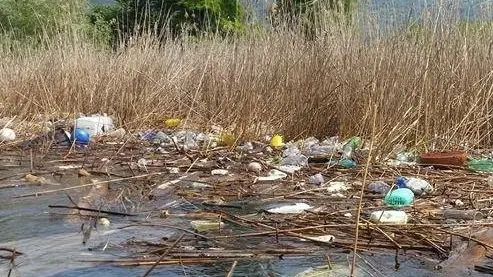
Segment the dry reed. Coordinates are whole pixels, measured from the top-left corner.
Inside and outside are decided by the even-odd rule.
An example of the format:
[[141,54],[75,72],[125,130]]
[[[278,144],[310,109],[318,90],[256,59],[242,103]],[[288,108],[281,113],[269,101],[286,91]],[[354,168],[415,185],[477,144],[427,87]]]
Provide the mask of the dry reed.
[[377,154],[388,151],[394,144],[403,143],[423,150],[430,147],[453,148],[460,145],[477,146],[491,146],[493,80],[491,55],[493,28],[487,23],[462,24],[458,21],[445,23],[431,18],[416,29],[408,29],[384,35],[363,34],[355,28],[330,28],[314,39],[308,39],[297,31],[285,29],[263,31],[235,39],[223,39],[217,38],[194,41],[184,39],[168,40],[160,46],[152,36],[137,37],[118,51],[103,51],[72,38],[63,43],[56,39],[42,51],[5,51],[0,54],[0,115],[33,118],[40,114],[68,114],[103,112],[115,115],[126,128],[138,128],[155,123],[169,116],[187,117],[188,124],[203,126],[218,124],[233,128],[236,134],[248,137],[262,135],[268,132],[279,132],[290,138],[313,135],[318,137],[359,135],[368,136],[372,134],[372,114],[377,113],[375,125]]

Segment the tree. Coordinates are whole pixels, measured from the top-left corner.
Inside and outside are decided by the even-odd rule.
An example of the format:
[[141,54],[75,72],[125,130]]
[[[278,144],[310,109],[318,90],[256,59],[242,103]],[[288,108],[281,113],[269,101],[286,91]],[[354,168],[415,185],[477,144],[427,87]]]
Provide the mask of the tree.
[[243,17],[243,9],[237,0],[117,0],[115,5],[104,8],[100,5],[93,8],[91,14],[91,22],[96,22],[96,19],[102,20],[108,23],[115,22],[117,24],[113,26],[114,34],[126,37],[150,32],[159,37],[169,34],[176,35],[185,33],[191,35],[199,35],[204,33],[217,31],[223,34],[241,31],[243,27],[242,21]]

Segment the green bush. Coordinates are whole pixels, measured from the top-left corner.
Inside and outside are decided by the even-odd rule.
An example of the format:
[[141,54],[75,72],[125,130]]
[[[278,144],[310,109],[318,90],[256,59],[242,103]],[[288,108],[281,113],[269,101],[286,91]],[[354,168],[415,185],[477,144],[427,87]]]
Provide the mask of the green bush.
[[80,12],[83,2],[79,0],[4,0],[0,2],[0,27],[4,38],[26,42],[38,43],[59,33],[76,27],[76,23],[80,21],[82,17]]
[[217,31],[224,34],[241,32],[244,28],[243,21],[244,14],[243,9],[237,0],[170,0],[166,1],[158,0],[117,0],[115,5],[107,6],[104,10],[101,5],[92,8],[90,18],[91,23],[95,23],[97,18],[106,23],[112,29],[115,36],[121,35],[126,36],[145,33],[152,33],[158,36],[162,36],[169,33],[176,35],[185,33],[188,35],[200,35],[206,33]]

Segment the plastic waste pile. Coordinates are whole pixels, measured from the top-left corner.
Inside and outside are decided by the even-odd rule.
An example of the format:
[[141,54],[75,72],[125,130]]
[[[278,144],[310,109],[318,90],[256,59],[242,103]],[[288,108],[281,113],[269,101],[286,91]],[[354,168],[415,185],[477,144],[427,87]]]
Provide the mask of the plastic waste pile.
[[302,154],[300,150],[295,146],[290,146],[284,150],[282,154],[281,166],[282,165],[283,165],[304,166],[308,164],[308,157]]
[[350,138],[344,143],[339,142],[338,137],[332,137],[321,142],[317,139],[312,137],[302,140],[294,142],[289,142],[285,144],[278,144],[284,146],[284,150],[282,153],[281,165],[301,166],[302,167],[311,162],[322,162],[330,165],[343,167],[344,168],[352,168],[357,165],[353,157],[355,151],[361,144],[361,139],[355,136]]
[[[390,209],[398,209],[412,205],[416,197],[423,196],[432,192],[433,188],[429,182],[423,179],[415,177],[408,177],[400,176],[395,179],[394,185],[392,187],[382,181],[377,181],[369,184],[368,189],[371,192],[380,195],[384,195],[383,201]],[[373,223],[402,224],[406,224],[408,220],[408,216],[405,211],[397,210],[390,210],[388,211],[376,211],[371,214],[370,219]]]

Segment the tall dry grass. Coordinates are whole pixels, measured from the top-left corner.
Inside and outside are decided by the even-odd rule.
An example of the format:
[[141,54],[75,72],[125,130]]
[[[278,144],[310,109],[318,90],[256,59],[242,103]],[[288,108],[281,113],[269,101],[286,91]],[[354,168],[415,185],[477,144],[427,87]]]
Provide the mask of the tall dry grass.
[[452,148],[465,144],[471,146],[491,146],[493,142],[491,132],[493,125],[493,77],[492,42],[493,28],[487,23],[477,23],[468,27],[458,22],[439,23],[433,18],[416,29],[369,37],[354,29],[330,29],[313,40],[308,40],[298,32],[286,29],[264,32],[235,39],[211,39],[199,41],[171,40],[160,46],[152,37],[141,36],[117,52],[102,51],[76,40],[65,42],[55,41],[43,51],[3,51],[0,55],[0,115],[5,116],[17,115],[28,119],[38,114],[83,113],[104,112],[115,115],[128,129],[156,123],[169,116],[185,117],[189,124],[204,126],[215,124],[232,127],[238,135],[257,136],[267,132],[278,132],[289,138],[312,136],[318,137],[359,135],[365,137],[372,133],[373,116],[376,112],[376,133],[379,148],[383,153],[399,142],[422,149],[434,145],[438,148]]

